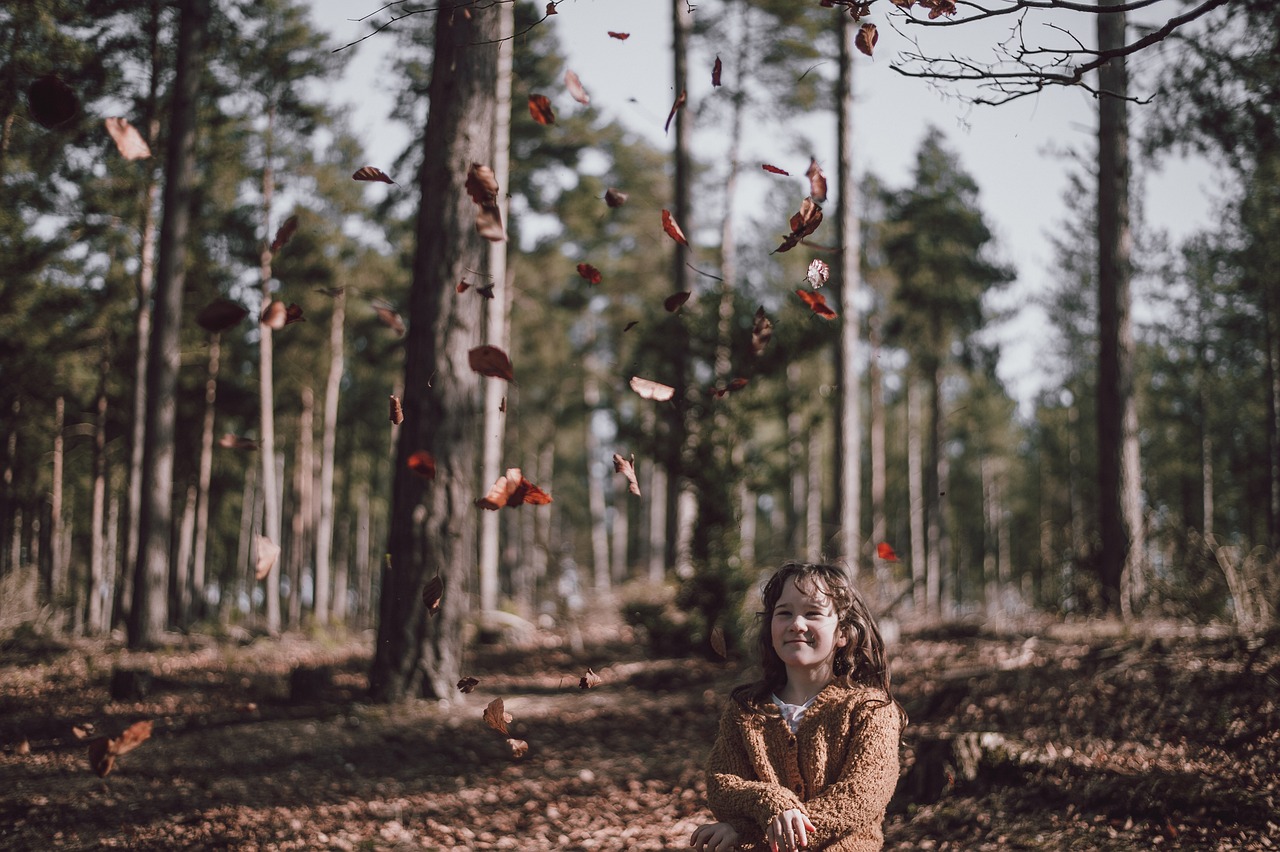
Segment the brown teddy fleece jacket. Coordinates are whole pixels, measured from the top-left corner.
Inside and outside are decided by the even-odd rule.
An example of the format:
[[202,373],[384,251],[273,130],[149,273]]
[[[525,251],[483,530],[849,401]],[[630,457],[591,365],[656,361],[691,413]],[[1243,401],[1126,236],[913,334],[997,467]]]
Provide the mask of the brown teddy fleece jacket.
[[882,822],[899,777],[899,742],[902,724],[899,711],[882,690],[867,686],[845,687],[833,683],[824,688],[809,707],[793,735],[775,704],[762,705],[750,713],[731,699],[720,720],[719,731],[708,762],[708,805],[718,820],[730,823],[739,834],[739,848],[768,850],[763,833],[774,816],[787,809],[801,808],[817,829],[809,835],[808,849],[835,852],[875,852],[883,847]]

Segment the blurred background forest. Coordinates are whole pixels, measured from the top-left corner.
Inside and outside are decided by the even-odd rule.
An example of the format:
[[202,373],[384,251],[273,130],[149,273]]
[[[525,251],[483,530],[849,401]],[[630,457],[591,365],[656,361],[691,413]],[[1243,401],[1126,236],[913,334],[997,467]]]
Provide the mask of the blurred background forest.
[[[1107,198],[1105,146],[1062,162],[1072,177],[1068,219],[1059,224],[1052,287],[1038,295],[1053,325],[1037,356],[1055,381],[1023,412],[996,375],[1001,352],[982,334],[995,317],[990,298],[1016,275],[1000,258],[973,182],[942,131],[923,140],[911,183],[895,187],[839,163],[818,163],[832,181],[826,223],[792,251],[773,252],[806,193],[794,174],[750,217],[735,202],[739,141],[754,121],[847,111],[835,70],[860,61],[849,4],[724,0],[677,8],[676,78],[727,69],[713,102],[673,111],[674,156],[563,94],[566,65],[541,3],[515,3],[508,95],[488,105],[510,130],[504,254],[449,281],[415,272],[427,210],[445,202],[423,192],[437,151],[419,135],[395,162],[370,163],[324,88],[346,57],[295,0],[174,4],[40,0],[0,8],[0,628],[154,641],[166,632],[317,631],[424,624],[422,604],[388,611],[387,596],[416,601],[432,577],[450,570],[447,616],[486,627],[595,618],[601,601],[643,628],[656,650],[704,649],[717,626],[735,643],[745,594],[760,573],[788,558],[845,560],[882,613],[905,619],[1124,614],[1263,627],[1280,604],[1280,150],[1280,11],[1262,0],[1172,5],[1174,15],[1210,7],[1144,49],[1162,58],[1149,93],[1160,99],[1159,118],[1119,146],[1141,164],[1193,148],[1212,158],[1226,199],[1214,227],[1173,245],[1143,231],[1140,215]],[[409,402],[437,373],[406,361],[407,342],[431,327],[411,306],[416,288],[431,288],[488,324],[482,336],[438,354],[466,374],[466,349],[488,342],[509,353],[516,380],[465,387],[472,433],[442,438],[454,410],[434,399],[418,404],[420,446],[387,419],[390,394]],[[450,458],[445,440],[472,443],[459,565],[397,564],[390,555],[395,514],[433,513],[420,479],[414,505],[395,505],[410,452]],[[420,129],[453,92],[431,87],[437,21],[424,13],[405,17],[375,37],[395,41],[395,74],[376,83],[395,91],[398,115]],[[472,505],[509,466],[552,495],[552,504],[488,513]],[[815,258],[831,265],[827,320],[796,297]],[[126,160],[102,122],[119,115],[133,124],[153,156]],[[180,83],[184,25],[203,72],[186,97]],[[721,131],[725,150],[687,150],[690,123]],[[167,170],[181,126],[194,167],[181,182]],[[645,399],[627,385],[634,375],[674,387],[674,400]],[[660,229],[667,208],[698,250],[697,263]],[[555,124],[533,121],[527,99],[554,94]],[[222,299],[248,310],[245,322],[223,322],[204,311]],[[351,174],[369,164],[397,181],[378,193]],[[146,428],[167,404],[174,424],[165,449]],[[301,322],[258,322],[274,302],[301,310]],[[635,460],[639,497],[614,469],[613,453]],[[147,373],[174,363],[171,393]],[[482,469],[481,442],[495,433],[499,451]],[[880,0],[864,20],[883,22],[893,6]],[[1130,322],[1130,289],[1150,310]],[[469,222],[449,239],[476,241]],[[255,572],[279,548],[263,580]]]

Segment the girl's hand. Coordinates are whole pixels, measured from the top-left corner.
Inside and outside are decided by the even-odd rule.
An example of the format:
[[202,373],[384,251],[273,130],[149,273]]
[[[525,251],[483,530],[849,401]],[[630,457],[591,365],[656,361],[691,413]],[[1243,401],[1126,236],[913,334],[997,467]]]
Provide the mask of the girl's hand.
[[793,852],[808,845],[808,833],[816,830],[805,812],[799,809],[788,809],[775,816],[766,830],[766,838],[770,844],[773,852]]
[[736,847],[738,838],[737,831],[728,823],[722,822],[699,826],[694,832],[689,844],[700,852],[729,852]]

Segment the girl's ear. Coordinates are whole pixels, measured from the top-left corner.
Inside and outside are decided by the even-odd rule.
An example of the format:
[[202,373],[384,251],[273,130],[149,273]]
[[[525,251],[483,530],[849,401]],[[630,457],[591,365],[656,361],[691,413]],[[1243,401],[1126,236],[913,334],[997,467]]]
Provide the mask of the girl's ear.
[[836,637],[836,647],[839,648],[845,647],[849,642],[848,629],[844,629],[839,631]]

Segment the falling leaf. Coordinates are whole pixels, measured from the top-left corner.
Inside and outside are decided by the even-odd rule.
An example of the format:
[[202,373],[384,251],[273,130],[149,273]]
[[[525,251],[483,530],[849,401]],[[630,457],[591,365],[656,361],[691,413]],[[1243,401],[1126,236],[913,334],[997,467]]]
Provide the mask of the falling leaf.
[[709,636],[709,642],[714,652],[723,659],[727,659],[728,655],[725,634],[723,629],[720,625],[716,625],[712,629]]
[[824,319],[831,320],[836,318],[838,314],[826,304],[825,298],[819,293],[799,289],[794,292],[808,305],[814,314]]
[[752,350],[754,355],[758,356],[762,354],[772,336],[772,323],[765,313],[763,306],[759,306],[753,320],[752,337]]
[[632,389],[643,398],[660,402],[672,399],[674,392],[674,387],[639,377],[631,377],[629,384]]
[[379,320],[394,332],[398,336],[403,336],[405,332],[405,327],[399,313],[389,306],[375,304],[374,308]]
[[468,676],[461,679],[457,682],[457,688],[464,694],[470,694],[479,683],[479,680],[473,677]]
[[394,425],[399,425],[404,421],[404,416],[401,401],[396,395],[389,395],[389,416],[390,422]]
[[485,723],[494,730],[504,735],[509,735],[508,725],[513,721],[513,717],[505,711],[503,698],[495,698],[486,706],[483,716]]
[[859,29],[855,37],[855,45],[857,49],[868,56],[872,56],[875,46],[878,41],[878,32],[876,26],[871,23],[865,23]]
[[675,312],[690,298],[691,293],[687,291],[681,291],[668,296],[664,301],[664,308],[669,312]]
[[30,84],[27,91],[28,108],[33,118],[46,129],[56,129],[69,123],[79,111],[80,105],[77,95],[55,74],[48,74],[37,79]]
[[590,102],[590,97],[584,88],[578,75],[573,70],[566,70],[564,80],[566,87],[573,98],[578,102],[587,106]]
[[889,562],[896,562],[900,560],[890,544],[882,541],[877,546],[877,556],[882,560]]
[[720,57],[716,56],[713,66],[712,73],[712,83],[713,87],[717,87],[721,86],[722,64]]
[[125,160],[132,161],[149,158],[152,153],[149,146],[135,127],[126,119],[119,117],[109,117],[104,120],[104,126],[115,143],[120,154]]
[[811,158],[811,162],[806,172],[806,176],[810,179],[810,196],[814,202],[818,204],[825,203],[827,196],[827,183],[825,175],[814,158]]
[[889,0],[897,7],[909,10],[915,2],[915,0]]
[[604,198],[607,205],[611,208],[617,208],[625,204],[628,198],[628,194],[611,187],[606,190]]
[[802,201],[799,212],[793,215],[790,220],[791,233],[784,238],[783,242],[775,252],[786,252],[793,248],[804,238],[812,234],[821,223],[823,218],[822,210],[809,196]]
[[580,679],[579,688],[584,690],[593,688],[599,685],[603,682],[602,678],[589,667]]
[[476,217],[475,226],[478,233],[487,240],[495,242],[505,240],[498,199],[499,188],[494,174],[491,168],[477,163],[472,163],[465,181],[465,188],[471,198],[481,208]]
[[485,285],[476,287],[476,294],[490,300],[494,298],[494,283],[490,283]]
[[497,347],[489,345],[482,345],[471,349],[468,353],[469,364],[472,370],[484,376],[498,378],[508,381],[514,381],[513,368],[510,360],[506,353]]
[[664,133],[668,132],[670,125],[676,114],[685,104],[687,100],[687,92],[682,90],[673,103],[668,118],[664,127]]
[[72,733],[75,739],[80,740],[86,739],[89,735],[93,727],[92,725],[86,725],[86,727],[74,726],[72,728]]
[[671,214],[667,209],[662,209],[662,222],[664,230],[669,236],[679,244],[687,246],[689,245],[678,223],[676,223]]
[[285,325],[300,322],[305,322],[302,308],[295,303],[290,303],[285,310]]
[[553,15],[558,14],[554,0],[552,2],[548,2],[546,8],[545,15]]
[[762,164],[762,169],[768,172],[785,176],[789,176],[789,172],[778,167],[768,164]]
[[530,113],[533,119],[538,123],[542,125],[549,125],[555,123],[555,116],[550,101],[546,96],[539,94],[530,94],[528,100]]
[[425,450],[419,450],[411,454],[407,460],[406,465],[411,472],[427,480],[433,480],[436,475],[436,463],[433,456]]
[[392,179],[383,171],[373,166],[364,166],[353,173],[352,178],[357,181],[375,181],[390,184],[397,183]]
[[278,230],[270,246],[270,252],[275,255],[290,239],[294,234],[298,227],[298,217],[294,215],[287,218]]
[[422,598],[427,615],[433,615],[440,609],[444,586],[442,578],[438,574],[425,585],[422,594]]
[[268,576],[282,549],[267,537],[259,534],[256,538],[256,553],[255,576],[258,581],[262,581]]
[[641,496],[641,492],[638,484],[636,473],[634,467],[635,454],[631,454],[629,461],[620,454],[615,453],[612,458],[615,471],[622,474],[627,478],[629,485],[629,492],[637,496]]
[[591,264],[579,263],[577,267],[578,274],[591,284],[596,285],[600,284],[603,279],[599,270]]
[[315,291],[331,297],[335,297],[342,295],[345,291],[346,287],[334,287],[332,288],[317,288]]
[[608,31],[607,33],[609,37],[620,40],[625,41],[630,37],[630,33],[624,33],[612,31]]
[[474,501],[478,507],[495,511],[503,507],[514,508],[527,503],[531,505],[545,505],[552,502],[551,496],[537,486],[523,478],[521,470],[517,468],[511,468],[498,478],[485,496]]
[[815,259],[811,263],[808,268],[806,275],[806,279],[813,288],[819,289],[829,280],[829,266],[823,261],[819,259]]
[[464,293],[471,285],[465,279],[460,281],[456,286],[455,289],[458,294]]
[[201,309],[196,316],[196,323],[211,333],[219,333],[229,330],[241,322],[249,313],[248,309],[237,303],[224,298],[218,298]]
[[255,450],[259,448],[259,442],[230,433],[225,433],[219,440],[219,446],[227,449],[250,450]]
[[113,767],[115,758],[123,755],[139,746],[151,736],[153,725],[151,719],[137,722],[130,726],[116,738],[100,737],[90,742],[88,749],[90,765],[99,777],[105,777]]
[[724,388],[714,388],[710,391],[715,398],[722,398],[729,393],[740,390],[749,384],[749,380],[741,377],[737,377],[728,382]]
[[271,301],[264,310],[260,318],[260,323],[273,330],[279,330],[284,328],[288,320],[288,310],[282,302],[278,301]]
[[626,333],[639,324],[639,320],[632,320],[624,327],[623,332]]
[[511,750],[513,758],[520,759],[526,755],[529,747],[527,742],[523,740],[513,738],[509,738],[505,741]]

